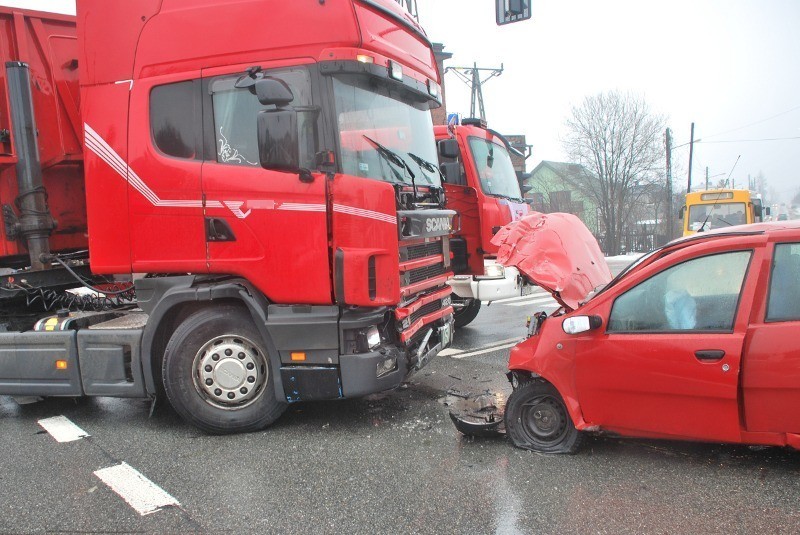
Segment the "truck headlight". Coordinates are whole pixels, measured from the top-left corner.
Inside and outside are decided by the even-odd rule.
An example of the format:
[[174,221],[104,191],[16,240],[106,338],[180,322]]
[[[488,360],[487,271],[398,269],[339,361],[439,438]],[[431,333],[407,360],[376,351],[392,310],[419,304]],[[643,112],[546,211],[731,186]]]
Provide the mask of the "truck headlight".
[[499,264],[487,264],[484,269],[484,276],[490,278],[505,278],[505,270],[503,266]]
[[367,330],[366,334],[367,344],[370,350],[371,350],[377,347],[381,344],[381,340],[379,331],[376,326],[372,326]]

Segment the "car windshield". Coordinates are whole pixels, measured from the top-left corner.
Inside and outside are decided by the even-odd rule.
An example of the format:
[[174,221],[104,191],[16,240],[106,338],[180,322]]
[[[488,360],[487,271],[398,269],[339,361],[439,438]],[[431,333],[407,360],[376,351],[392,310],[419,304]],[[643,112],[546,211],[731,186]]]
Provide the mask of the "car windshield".
[[717,204],[692,205],[689,209],[688,229],[692,231],[703,231],[730,226],[738,225],[746,223],[745,203],[715,203]]
[[522,196],[518,180],[510,156],[504,147],[488,140],[476,137],[469,137],[469,144],[475,166],[478,172],[483,192],[488,195],[494,195],[517,200],[521,200]]
[[442,186],[437,167],[428,163],[437,161],[432,121],[428,101],[414,100],[407,91],[394,88],[388,84],[375,84],[359,77],[334,77],[333,82],[341,154],[340,159],[343,173],[395,183],[401,181],[409,184]]
[[667,246],[662,246],[641,256],[628,265],[607,284],[599,286],[591,291],[582,304],[585,304],[617,284],[621,280],[629,274],[633,269],[663,250]]

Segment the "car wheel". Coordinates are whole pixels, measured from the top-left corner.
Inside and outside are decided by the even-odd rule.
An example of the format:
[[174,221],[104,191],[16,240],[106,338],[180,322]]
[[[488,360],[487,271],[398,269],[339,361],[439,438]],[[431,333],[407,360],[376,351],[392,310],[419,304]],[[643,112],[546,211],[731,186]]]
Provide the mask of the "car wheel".
[[453,305],[454,313],[455,327],[460,328],[465,326],[472,322],[475,319],[479,312],[481,307],[481,301],[470,298],[463,299],[454,297]]
[[276,399],[273,376],[267,351],[259,333],[247,311],[238,306],[227,305],[205,308],[191,314],[177,328],[167,344],[162,370],[164,387],[171,405],[182,418],[208,433],[216,434],[246,432],[261,430],[275,421],[285,411],[287,404]]
[[541,380],[533,380],[522,384],[511,394],[507,402],[504,419],[508,435],[516,447],[547,453],[574,453],[579,449],[584,435],[575,428],[563,400],[556,389],[551,384]]

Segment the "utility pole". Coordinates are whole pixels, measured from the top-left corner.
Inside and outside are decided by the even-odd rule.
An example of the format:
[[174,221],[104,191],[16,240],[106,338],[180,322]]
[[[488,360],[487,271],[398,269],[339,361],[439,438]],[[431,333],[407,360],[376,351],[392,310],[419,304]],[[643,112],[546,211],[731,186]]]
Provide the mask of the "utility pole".
[[[478,68],[475,62],[472,67],[447,67],[444,73],[451,72],[455,73],[466,85],[471,87],[471,100],[470,117],[477,117],[476,112],[476,105],[479,112],[479,118],[485,121],[486,119],[482,90],[482,86],[492,78],[503,73],[503,63],[499,69],[495,68]],[[481,80],[481,71],[489,71],[489,75],[485,79]]]
[[708,190],[709,188],[709,169],[707,165],[706,170],[705,189]]
[[694,131],[695,125],[693,121],[691,124],[691,137],[690,144],[689,163],[688,178],[687,193],[691,192],[692,180],[692,171],[693,155],[694,135]]
[[666,229],[665,236],[667,241],[671,241],[673,237],[674,220],[673,207],[672,180],[672,136],[671,129],[667,128],[665,133],[666,155],[666,197]]

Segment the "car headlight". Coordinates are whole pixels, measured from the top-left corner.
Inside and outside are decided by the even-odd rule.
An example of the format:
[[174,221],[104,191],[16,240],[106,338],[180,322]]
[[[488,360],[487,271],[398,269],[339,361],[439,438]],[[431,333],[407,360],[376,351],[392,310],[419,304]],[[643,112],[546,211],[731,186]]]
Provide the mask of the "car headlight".
[[367,343],[370,350],[371,350],[377,347],[381,344],[381,340],[379,331],[377,326],[372,326],[367,330],[366,335]]
[[499,264],[490,264],[485,266],[484,271],[484,276],[494,278],[505,278],[505,270],[503,266]]

